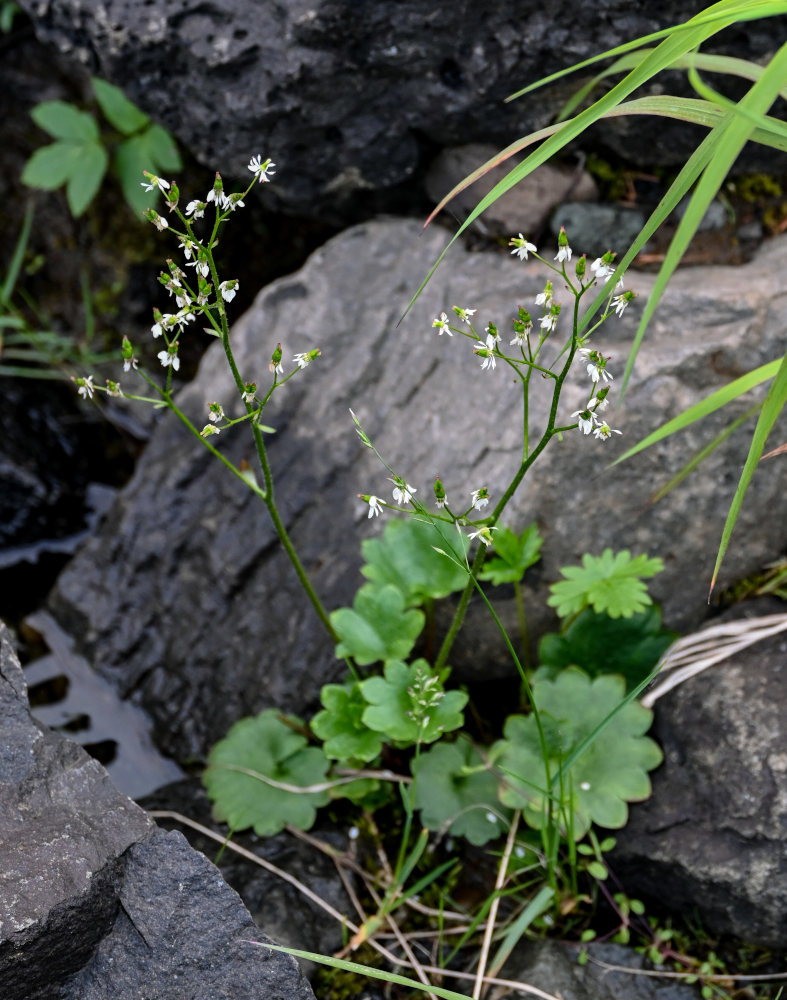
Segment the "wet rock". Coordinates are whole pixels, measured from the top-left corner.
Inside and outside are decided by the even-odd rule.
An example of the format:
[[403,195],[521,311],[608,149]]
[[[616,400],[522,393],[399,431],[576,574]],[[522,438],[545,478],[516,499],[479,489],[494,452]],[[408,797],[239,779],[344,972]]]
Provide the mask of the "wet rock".
[[[252,153],[268,155],[288,168],[276,178],[275,193],[287,207],[359,219],[380,192],[394,192],[418,174],[425,150],[471,142],[491,142],[503,148],[518,136],[548,124],[578,85],[573,77],[507,105],[504,101],[516,88],[611,47],[695,15],[697,6],[684,1],[656,9],[614,0],[604,6],[603,15],[583,17],[581,33],[574,30],[575,6],[565,0],[548,5],[507,0],[493,5],[463,7],[451,2],[338,3],[333,0],[250,6],[246,0],[228,0],[188,7],[152,0],[141,11],[136,0],[109,0],[97,11],[79,0],[22,0],[40,35],[95,73],[125,88],[131,99],[170,130],[209,167],[239,176]],[[612,141],[624,160],[644,161],[644,167],[684,163],[702,130],[660,119],[658,124],[627,119],[595,126],[591,142]],[[752,59],[774,50],[771,20],[745,22],[745,30],[731,29],[712,50],[728,45],[737,57]],[[378,199],[376,208],[404,209]]]
[[554,212],[550,221],[550,228],[553,234],[557,235],[563,226],[570,235],[572,242],[577,246],[581,246],[591,259],[600,256],[614,247],[631,245],[646,223],[646,216],[639,210],[618,205],[582,204],[563,204]]
[[[287,370],[293,353],[321,347],[324,355],[275,393],[264,419],[277,430],[266,439],[282,517],[329,609],[350,602],[359,583],[360,540],[382,529],[356,494],[388,495],[387,473],[358,441],[347,410],[352,406],[387,462],[427,497],[438,472],[450,496],[459,499],[485,483],[495,499],[520,465],[519,391],[502,366],[484,373],[464,338],[435,337],[431,319],[452,304],[477,307],[480,329],[492,318],[506,335],[517,303],[529,303],[544,286],[544,268],[501,251],[469,254],[456,247],[400,327],[402,310],[443,246],[442,234],[392,219],[351,228],[318,250],[299,273],[268,286],[234,328],[232,339],[243,378],[268,385],[267,362],[278,340],[284,344]],[[345,670],[303,596],[261,504],[171,419],[162,423],[103,525],[60,577],[51,601],[52,612],[80,649],[125,697],[132,694],[154,716],[156,744],[180,760],[200,756],[238,718],[272,705],[300,713],[315,708],[320,686]],[[564,566],[607,547],[661,555],[667,568],[651,585],[670,628],[697,627],[708,615],[707,592],[720,532],[749,443],[745,429],[711,454],[701,470],[654,507],[648,498],[750,403],[741,401],[610,471],[608,463],[660,424],[751,368],[781,355],[787,306],[780,279],[787,264],[787,239],[769,243],[751,265],[738,268],[691,268],[676,275],[648,333],[622,407],[610,418],[625,434],[604,444],[575,432],[551,443],[512,502],[504,521],[518,529],[537,519],[545,538],[542,561],[524,581],[532,636],[555,629],[555,617],[545,609],[546,589]],[[781,549],[785,539],[784,521],[770,515],[783,502],[780,468],[764,462],[746,502],[724,565],[719,587],[754,571]],[[483,605],[475,602],[451,660],[467,679],[513,676],[508,654]],[[220,400],[229,413],[239,408],[219,344],[206,353],[198,377],[179,396],[180,405],[198,426],[205,423],[207,401]],[[642,299],[594,336],[618,381],[652,276],[631,274],[626,282]],[[565,420],[587,400],[587,377],[579,365],[567,380],[560,408]],[[220,446],[233,461],[255,462],[253,447],[241,429],[221,435]],[[543,426],[548,385],[538,378],[532,408],[533,427]],[[508,626],[516,630],[515,602],[496,597]]]
[[0,995],[5,1000],[99,1000],[139,997],[142,989],[162,999],[207,994],[214,997],[251,996],[258,990],[293,1000],[309,1000],[313,995],[293,959],[250,944],[250,940],[266,941],[236,895],[204,857],[191,849],[179,834],[159,831],[145,812],[113,787],[104,769],[76,744],[38,725],[29,714],[24,677],[7,629],[0,623],[0,717],[4,721],[0,753]]
[[[780,949],[787,938],[787,700],[783,672],[787,659],[787,631],[753,645],[680,684],[656,702],[653,734],[664,750],[664,764],[652,775],[653,795],[647,802],[631,805],[629,824],[620,833],[611,864],[628,892],[691,917],[697,914],[704,930]],[[785,612],[783,602],[773,600],[747,605],[747,616]]]

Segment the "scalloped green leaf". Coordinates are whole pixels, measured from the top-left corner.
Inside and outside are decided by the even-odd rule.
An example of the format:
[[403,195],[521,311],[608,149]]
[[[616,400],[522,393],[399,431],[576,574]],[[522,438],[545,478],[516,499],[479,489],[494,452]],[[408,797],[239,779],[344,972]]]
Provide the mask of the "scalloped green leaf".
[[417,610],[405,610],[406,601],[400,590],[391,584],[385,586],[366,585],[357,592],[352,608],[341,608],[330,614],[330,621],[341,641],[336,648],[336,657],[352,656],[359,665],[367,665],[374,662],[404,658],[409,655],[425,621],[423,613]]
[[555,583],[550,587],[551,595],[548,599],[548,604],[555,607],[559,616],[566,617],[577,614],[589,605],[598,613],[605,613],[613,618],[630,616],[653,603],[641,578],[651,577],[664,568],[661,559],[640,555],[632,558],[628,549],[615,553],[607,547],[599,558],[586,554],[582,558],[582,566],[561,567],[561,572],[566,579]]
[[63,101],[56,100],[41,103],[32,108],[31,115],[37,125],[54,138],[78,143],[98,141],[99,137],[99,130],[94,117],[90,114],[80,110],[73,105]]
[[[555,680],[539,680],[533,684],[534,697],[544,723],[548,724],[549,765],[553,777],[552,794],[557,801],[559,822],[565,833],[570,816],[575,838],[583,836],[592,824],[613,829],[622,827],[628,819],[627,802],[645,800],[651,791],[648,772],[661,763],[662,755],[658,745],[645,734],[652,722],[652,713],[634,700],[623,706],[587,748],[562,775],[562,783],[555,778],[567,759],[625,697],[625,685],[621,676],[607,675],[592,680],[581,670],[573,667],[561,672]],[[545,774],[535,716],[510,716],[504,728],[504,739],[496,744],[492,751],[502,775],[500,801],[512,808],[521,808],[528,824],[537,829],[542,826],[545,808]]]
[[306,787],[324,782],[330,764],[321,749],[307,746],[307,739],[283,723],[276,709],[268,709],[256,716],[243,719],[236,723],[210,753],[203,781],[214,806],[214,812],[218,820],[225,822],[234,830],[243,830],[251,827],[260,836],[278,833],[288,824],[304,830],[309,829],[315,821],[317,808],[329,802],[329,791],[299,792],[282,789],[266,782],[266,778],[285,785]]
[[525,528],[520,535],[505,527],[499,528],[493,538],[494,556],[487,558],[479,575],[481,579],[490,581],[495,585],[520,581],[526,570],[540,559],[540,551],[543,541],[535,522]]
[[416,780],[415,805],[421,812],[421,821],[426,828],[439,831],[448,826],[451,834],[464,837],[478,847],[500,836],[510,812],[500,807],[497,791],[498,779],[485,767],[480,753],[469,741],[461,740],[453,744],[439,743],[413,760],[412,767]]
[[361,719],[369,728],[381,733],[389,740],[407,744],[434,742],[447,732],[460,728],[463,724],[463,710],[469,698],[465,692],[443,690],[441,677],[435,673],[425,659],[420,659],[409,665],[399,660],[391,660],[385,663],[384,676],[370,678],[360,683],[361,692],[368,705]]
[[587,608],[561,633],[546,634],[540,641],[538,655],[540,665],[534,679],[554,679],[558,672],[568,666],[578,666],[591,677],[607,674],[621,674],[625,679],[629,691],[647,677],[665,651],[678,638],[677,634],[661,627],[661,613],[657,606],[652,605],[646,609],[627,618],[611,618]]
[[408,604],[421,604],[427,599],[444,597],[463,588],[467,580],[466,572],[443,555],[435,551],[434,545],[455,553],[462,561],[469,545],[467,538],[454,530],[439,524],[409,519],[388,521],[381,539],[365,539],[362,545],[362,553],[366,562],[361,571],[366,578],[378,585],[392,584],[400,590]]
[[323,740],[323,749],[328,757],[338,760],[370,762],[381,753],[382,741],[379,734],[369,729],[362,721],[362,715],[368,704],[363,697],[358,684],[344,685],[327,684],[322,687],[321,699],[324,709],[316,714],[311,722],[311,729],[319,739]]

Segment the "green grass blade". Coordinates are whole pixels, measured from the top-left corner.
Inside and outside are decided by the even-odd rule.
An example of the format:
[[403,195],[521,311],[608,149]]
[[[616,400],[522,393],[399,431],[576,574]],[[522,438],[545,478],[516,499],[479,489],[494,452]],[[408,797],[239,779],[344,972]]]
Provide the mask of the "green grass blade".
[[778,0],[754,3],[749,0],[737,0],[733,3],[721,2],[708,7],[690,20],[627,42],[575,64],[568,68],[542,78],[509,96],[506,100],[511,101],[586,67],[609,58],[631,52],[658,40],[673,37],[684,31],[690,31],[698,26],[702,27],[722,21],[710,33],[718,32],[728,24],[737,21],[755,20],[784,14],[784,4]]
[[536,919],[550,907],[554,894],[554,889],[544,885],[507,930],[506,934],[489,966],[493,975],[501,968],[512,951],[532,923]]
[[[720,20],[703,25],[698,24],[667,37],[630,73],[590,107],[568,122],[562,123],[562,127],[549,137],[520,164],[513,168],[472,210],[446,246],[410,301],[403,315],[407,314],[449,249],[464,231],[480,214],[503,194],[607,113],[616,107],[631,93],[674,62],[677,57],[699,45],[707,38],[725,26],[724,21]],[[727,7],[724,2],[715,7]]]
[[[698,94],[708,102],[716,105],[721,109],[734,112],[749,120],[754,129],[760,128],[766,131],[771,130],[783,137],[787,137],[787,125],[778,119],[766,116],[744,108],[712,88],[700,77],[693,60],[690,60],[688,75],[689,82]],[[778,89],[776,96],[784,97],[783,89]]]
[[648,504],[654,504],[658,502],[685,479],[692,472],[719,446],[744,423],[760,410],[761,402],[749,409],[718,434],[712,441],[697,453],[662,487],[649,499]]
[[264,942],[249,941],[248,943],[260,947],[266,948],[353,973],[370,978],[408,987],[426,993],[431,993],[446,1000],[473,1000],[467,995],[441,987],[424,984],[416,980],[394,973],[386,972],[379,969],[341,959]]
[[17,239],[8,269],[0,291],[0,305],[8,306],[19,275],[29,239],[34,212],[34,203],[28,202],[19,236]]
[[[677,228],[647,303],[631,348],[622,382],[621,392],[625,391],[644,333],[668,283],[713,198],[717,194],[731,167],[753,131],[753,126],[745,115],[728,111],[726,123],[713,131],[705,141],[711,140],[714,147],[696,187],[686,211]],[[739,102],[744,111],[762,112],[771,106],[787,74],[787,45],[783,45],[771,61],[762,76]]]
[[747,458],[736,489],[724,527],[710,586],[709,597],[712,592],[738,516],[745,495],[763,451],[768,435],[787,402],[787,353],[785,353],[778,372],[769,390],[761,410]]
[[775,377],[781,365],[781,359],[777,359],[752,371],[717,390],[699,402],[690,407],[629,449],[611,464],[615,465],[626,460],[650,446],[710,414],[763,382]]

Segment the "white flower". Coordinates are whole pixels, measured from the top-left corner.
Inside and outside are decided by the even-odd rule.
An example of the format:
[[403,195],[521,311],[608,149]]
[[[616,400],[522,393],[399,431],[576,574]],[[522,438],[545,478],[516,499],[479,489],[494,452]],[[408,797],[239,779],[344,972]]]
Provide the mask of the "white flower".
[[410,502],[413,494],[418,491],[409,484],[393,479],[389,480],[394,483],[394,488],[392,492],[393,498],[395,502],[403,504]]
[[157,177],[146,171],[143,171],[144,175],[148,178],[148,182],[141,182],[141,185],[148,193],[156,189],[164,191],[170,187],[169,183]]
[[580,429],[584,435],[588,435],[594,428],[594,424],[598,421],[593,412],[589,408],[582,411],[576,411],[572,414],[572,418],[576,418]]
[[377,497],[372,495],[367,501],[369,506],[368,518],[375,516],[379,516],[382,510],[382,506],[381,503]]
[[497,330],[496,326],[491,322],[485,329],[487,346],[489,347],[491,339],[492,343],[492,347],[494,347],[501,341],[501,337]]
[[592,398],[587,405],[587,408],[592,410],[596,413],[603,411],[608,407],[609,401],[606,395],[609,389],[602,389],[600,395],[597,395]]
[[598,280],[605,281],[614,273],[615,268],[606,262],[601,257],[595,259],[590,266],[591,271],[593,272]]
[[149,219],[156,227],[159,231],[163,231],[169,227],[167,220],[163,217],[152,211],[150,218]]
[[191,266],[195,268],[198,274],[200,274],[203,278],[207,278],[210,273],[210,267],[208,261],[203,257],[187,263],[187,266]]
[[209,420],[214,423],[224,419],[225,415],[221,404],[216,402],[208,403],[209,411]]
[[275,172],[274,170],[275,164],[268,159],[263,162],[260,155],[252,157],[247,167],[254,175],[256,180],[261,183],[269,181],[271,177]]
[[558,314],[550,310],[550,312],[540,318],[540,327],[548,333],[554,330],[557,320]]
[[220,283],[219,287],[223,300],[230,302],[235,296],[239,287],[239,283],[238,279],[232,279]]
[[527,240],[520,231],[519,236],[509,239],[509,245],[514,247],[510,254],[516,255],[523,261],[527,259],[529,252],[536,253],[537,249],[535,245],[527,241]]
[[135,371],[138,367],[138,360],[132,356],[124,359],[123,366],[124,372],[128,372],[133,368]]
[[244,385],[244,390],[241,395],[244,402],[249,404],[253,403],[256,395],[257,386],[256,383],[248,383]]
[[572,257],[572,249],[567,243],[564,245],[559,245],[558,252],[554,259],[560,263],[570,261]]
[[473,491],[471,495],[471,500],[473,508],[479,511],[489,503],[489,495],[487,487],[482,487]]
[[598,383],[602,378],[606,381],[613,381],[613,376],[606,371],[607,359],[597,351],[583,348],[578,353],[586,357],[588,361],[587,368],[587,373],[594,383]]
[[611,429],[607,423],[602,423],[594,429],[593,433],[595,438],[602,440],[606,440],[613,434],[621,434],[621,431]]
[[544,291],[538,294],[535,299],[535,304],[542,306],[548,310],[551,306],[553,294],[553,290],[552,281],[547,281]]
[[621,316],[633,297],[633,295],[629,293],[622,293],[613,297],[611,301],[611,306],[619,317]]
[[107,393],[109,396],[116,397],[122,397],[123,395],[120,383],[107,379],[106,381]]
[[476,313],[477,309],[462,308],[455,306],[451,307],[461,321],[471,326],[471,322],[470,318]]
[[433,321],[432,326],[438,330],[438,335],[441,336],[444,332],[452,337],[452,333],[449,327],[447,314],[441,313],[439,317]]
[[204,426],[200,434],[201,437],[206,438],[212,435],[216,435],[220,433],[220,429],[213,424],[209,424]]
[[299,369],[304,369],[312,361],[308,353],[298,353],[293,358],[293,363],[297,365]]
[[473,346],[473,350],[482,360],[481,366],[482,370],[493,370],[496,366],[496,358],[494,352],[496,344],[495,336],[489,334],[486,338],[486,347],[479,347],[477,344]]
[[171,366],[175,371],[179,370],[180,364],[180,360],[177,354],[177,344],[172,344],[167,350],[159,352],[157,356],[163,367]]
[[92,399],[94,394],[93,376],[91,375],[84,378],[80,378],[76,380],[78,387],[78,394],[87,399]]
[[489,546],[493,541],[491,533],[498,529],[495,527],[484,526],[477,531],[468,533],[468,538],[472,540],[476,538],[486,546]]
[[205,207],[206,209],[206,203],[198,200],[193,200],[187,204],[185,212],[186,216],[193,216],[194,220],[204,217]]

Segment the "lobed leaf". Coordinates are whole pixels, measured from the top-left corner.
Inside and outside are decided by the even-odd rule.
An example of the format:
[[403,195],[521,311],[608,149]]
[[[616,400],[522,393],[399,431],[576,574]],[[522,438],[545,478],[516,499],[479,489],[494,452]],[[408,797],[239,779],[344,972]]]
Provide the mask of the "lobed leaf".
[[632,558],[626,549],[615,554],[608,547],[599,558],[586,554],[582,558],[583,566],[561,567],[561,572],[566,579],[551,585],[548,604],[555,607],[559,616],[566,617],[577,614],[589,605],[598,613],[605,613],[613,618],[630,616],[652,603],[641,577],[651,577],[663,569],[662,560],[641,555]]
[[121,89],[97,77],[93,77],[91,81],[96,98],[107,121],[116,129],[125,135],[130,135],[141,130],[150,122],[149,117],[132,103],[124,94]]
[[323,749],[328,757],[339,760],[353,760],[369,762],[381,753],[382,741],[378,734],[367,727],[362,720],[362,715],[368,704],[363,697],[358,684],[344,685],[327,684],[322,687],[321,700],[324,707],[311,721],[311,728],[317,737],[324,741]]
[[366,561],[361,571],[366,578],[378,585],[393,584],[404,596],[407,604],[420,604],[429,599],[443,597],[464,587],[467,579],[466,572],[449,559],[434,550],[435,545],[452,550],[458,549],[457,556],[461,561],[470,545],[467,538],[453,530],[437,524],[411,519],[389,521],[380,539],[365,539],[362,544],[362,553]]
[[448,827],[453,835],[466,837],[473,845],[480,846],[500,836],[503,831],[501,820],[505,821],[509,815],[508,810],[501,810],[497,794],[497,778],[486,768],[478,750],[467,739],[451,744],[442,742],[415,758],[411,765],[415,779],[415,807],[421,811],[421,821],[426,828],[436,831]]
[[520,535],[505,527],[499,528],[494,536],[493,543],[495,556],[487,558],[479,575],[480,579],[491,581],[495,585],[520,581],[526,570],[540,560],[540,551],[543,541],[535,522],[525,528]]
[[383,677],[373,677],[361,682],[360,689],[368,705],[362,716],[363,723],[371,729],[383,734],[387,740],[409,744],[434,742],[447,732],[460,728],[463,724],[463,710],[468,700],[467,693],[460,691],[444,692],[439,681],[435,686],[439,699],[425,717],[419,710],[412,692],[423,677],[437,679],[426,660],[420,659],[409,665],[399,660],[390,660],[385,664]]
[[[279,833],[288,823],[304,831],[314,824],[317,809],[329,801],[329,791],[311,792],[288,791],[265,782],[265,777],[281,784],[304,787],[324,782],[330,763],[320,749],[308,746],[305,738],[281,721],[276,709],[268,709],[254,717],[245,718],[234,724],[225,737],[211,749],[203,781],[214,806],[215,816],[235,830],[251,828],[261,836]],[[236,768],[241,768],[256,774],[245,773]]]
[[341,641],[336,648],[337,657],[351,656],[361,666],[375,662],[402,658],[408,656],[424,624],[424,614],[417,610],[405,610],[405,598],[395,585],[389,584],[382,587],[367,585],[361,588],[356,594],[352,608],[341,608],[330,614],[330,621]]

